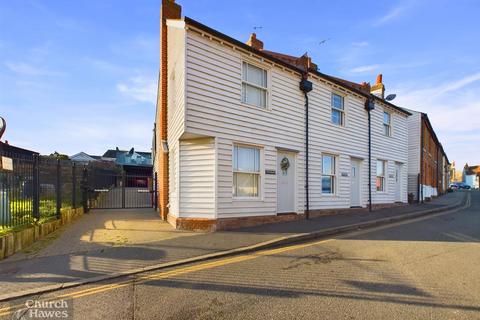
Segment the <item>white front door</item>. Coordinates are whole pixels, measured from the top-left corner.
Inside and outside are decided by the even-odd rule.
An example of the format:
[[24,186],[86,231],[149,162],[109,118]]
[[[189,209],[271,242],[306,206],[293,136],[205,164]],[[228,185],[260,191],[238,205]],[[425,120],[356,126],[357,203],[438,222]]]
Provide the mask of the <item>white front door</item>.
[[295,207],[295,173],[296,169],[295,162],[295,154],[291,153],[278,151],[277,156],[277,213],[287,213],[296,212]]
[[402,172],[401,171],[401,167],[402,165],[397,163],[395,167],[395,201],[398,202],[402,202],[401,193],[401,176]]
[[350,197],[350,206],[352,207],[356,207],[361,206],[360,197],[360,161],[352,158],[351,163],[351,167],[350,176],[351,180]]

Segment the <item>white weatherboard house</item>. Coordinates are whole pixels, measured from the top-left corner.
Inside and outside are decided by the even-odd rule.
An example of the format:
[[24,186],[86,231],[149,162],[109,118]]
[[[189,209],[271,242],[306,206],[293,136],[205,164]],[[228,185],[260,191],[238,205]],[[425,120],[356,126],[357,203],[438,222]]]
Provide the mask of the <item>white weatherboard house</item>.
[[[309,214],[355,207],[367,207],[369,200],[369,178],[371,183],[371,200],[373,205],[391,205],[397,202],[407,203],[407,118],[409,113],[363,90],[353,84],[317,72],[308,57],[295,58],[263,50],[261,42],[254,37],[246,45],[186,17],[166,20],[167,36],[167,137],[162,146],[168,145],[168,221],[179,228],[216,230],[279,220],[297,219],[306,209],[306,94],[308,99],[308,142],[309,164],[308,170]],[[371,112],[371,170],[369,175],[369,151],[368,114],[365,105],[370,98],[376,106]],[[305,94],[298,86],[303,77],[312,83],[313,90]],[[162,142],[158,138],[156,158],[160,152]],[[309,66],[303,69],[297,64],[306,60]]]

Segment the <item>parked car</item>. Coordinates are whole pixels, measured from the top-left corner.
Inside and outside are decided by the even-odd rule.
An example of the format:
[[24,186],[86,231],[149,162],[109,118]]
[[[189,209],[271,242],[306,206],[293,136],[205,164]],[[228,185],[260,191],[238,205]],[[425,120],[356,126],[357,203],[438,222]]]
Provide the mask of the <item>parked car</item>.
[[462,189],[468,190],[472,188],[471,187],[463,182],[458,182],[450,184],[449,188],[453,190],[457,190]]
[[460,189],[459,188],[457,183],[453,183],[449,185],[449,189],[454,190]]
[[468,190],[472,188],[468,185],[462,182],[458,182],[460,183],[457,183],[458,187],[458,189],[464,189]]

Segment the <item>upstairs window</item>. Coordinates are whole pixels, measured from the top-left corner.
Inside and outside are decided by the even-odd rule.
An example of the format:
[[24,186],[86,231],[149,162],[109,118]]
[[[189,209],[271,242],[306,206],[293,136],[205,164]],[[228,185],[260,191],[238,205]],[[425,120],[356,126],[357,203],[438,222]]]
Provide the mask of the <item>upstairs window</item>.
[[384,112],[383,117],[383,131],[385,136],[391,136],[391,114],[387,112]]
[[267,97],[268,93],[267,82],[267,70],[258,67],[250,64],[246,62],[243,62],[242,67],[242,102],[251,105],[259,107],[266,108],[267,104]]
[[385,178],[386,166],[386,162],[382,160],[377,160],[376,175],[376,190],[380,192],[384,192],[385,190]]
[[334,194],[335,190],[335,179],[336,175],[335,164],[335,157],[331,155],[323,155],[322,158],[322,194]]
[[332,123],[343,126],[344,124],[344,97],[340,95],[333,93],[332,94],[331,100],[332,110],[332,116],[331,114],[332,119]]
[[254,198],[259,196],[260,174],[260,149],[258,148],[241,146],[234,146],[233,155],[233,197],[250,197]]

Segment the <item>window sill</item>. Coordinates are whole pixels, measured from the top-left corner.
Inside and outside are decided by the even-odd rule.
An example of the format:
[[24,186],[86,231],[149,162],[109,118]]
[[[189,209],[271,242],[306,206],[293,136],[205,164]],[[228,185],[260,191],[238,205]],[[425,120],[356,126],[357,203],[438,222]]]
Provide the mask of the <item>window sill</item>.
[[321,196],[330,197],[337,197],[338,195],[334,193],[333,194],[331,193],[321,193]]
[[240,105],[243,107],[249,108],[261,111],[267,112],[271,112],[272,110],[269,106],[263,107],[249,104],[244,102],[240,102]]
[[263,198],[259,197],[236,197],[234,196],[232,200],[234,201],[232,202],[263,202],[264,200]]
[[345,124],[338,124],[331,122],[331,126],[332,125],[339,128],[346,128]]

